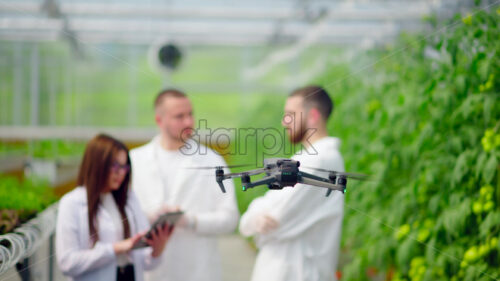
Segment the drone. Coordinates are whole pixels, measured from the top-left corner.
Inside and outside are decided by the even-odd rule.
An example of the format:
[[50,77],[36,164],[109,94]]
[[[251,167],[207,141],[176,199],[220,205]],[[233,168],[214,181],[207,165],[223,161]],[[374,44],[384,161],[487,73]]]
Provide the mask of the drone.
[[[325,178],[304,172],[299,170],[300,162],[295,160],[284,158],[265,158],[263,168],[255,169],[243,172],[224,174],[224,168],[242,167],[248,165],[242,165],[207,167],[193,167],[196,169],[215,169],[215,178],[222,192],[227,193],[222,181],[238,177],[241,178],[242,187],[243,191],[247,191],[248,189],[263,185],[267,185],[270,190],[280,190],[286,187],[293,187],[298,183],[316,186],[328,189],[326,193],[326,198],[330,195],[332,191],[346,192],[347,179],[366,180],[368,176],[360,174],[346,173],[311,167],[303,167],[305,168],[328,173],[328,178]],[[266,173],[264,178],[252,182],[250,176]]]

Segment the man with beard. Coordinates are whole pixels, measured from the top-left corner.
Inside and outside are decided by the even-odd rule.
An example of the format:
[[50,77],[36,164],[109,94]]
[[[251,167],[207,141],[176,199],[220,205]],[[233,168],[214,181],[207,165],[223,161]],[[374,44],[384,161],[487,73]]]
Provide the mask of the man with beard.
[[[329,197],[325,197],[326,189],[298,184],[293,187],[288,187],[281,190],[270,190],[263,196],[254,200],[240,220],[240,233],[246,236],[255,236],[259,251],[253,271],[252,281],[285,281],[304,280],[311,281],[336,280],[335,272],[338,260],[343,214],[344,195],[340,192],[333,192]],[[333,102],[323,87],[309,86],[292,91],[286,102],[282,124],[287,130],[291,143],[302,143],[303,149],[291,158],[301,162],[301,170],[327,178],[328,174],[304,168],[313,167],[344,172],[344,162],[339,151],[340,139],[328,136],[326,125],[333,108]]]
[[192,139],[194,122],[191,102],[183,92],[173,89],[168,89],[159,93],[155,101],[155,120],[160,132],[151,142],[130,152],[132,164],[132,186],[144,210],[152,223],[161,214],[179,209],[185,213],[177,224],[167,249],[163,252],[161,265],[145,275],[145,280],[154,281],[213,281],[221,281],[221,267],[217,244],[217,235],[232,232],[236,228],[239,216],[234,193],[234,185],[230,180],[225,184],[227,193],[221,193],[217,183],[195,169],[185,169],[185,167],[208,166],[225,166],[226,164],[222,157]]

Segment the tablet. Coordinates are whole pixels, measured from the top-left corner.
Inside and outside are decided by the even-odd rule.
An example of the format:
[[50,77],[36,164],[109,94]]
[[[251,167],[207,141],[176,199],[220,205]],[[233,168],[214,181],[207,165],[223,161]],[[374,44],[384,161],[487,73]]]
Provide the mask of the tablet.
[[[151,238],[152,232],[153,231],[159,226],[164,226],[165,224],[172,225],[172,226],[181,218],[184,213],[182,211],[179,211],[175,212],[169,212],[162,215],[153,223],[150,229],[145,235],[148,239]],[[149,246],[144,238],[140,240],[134,245],[133,249],[141,248]]]

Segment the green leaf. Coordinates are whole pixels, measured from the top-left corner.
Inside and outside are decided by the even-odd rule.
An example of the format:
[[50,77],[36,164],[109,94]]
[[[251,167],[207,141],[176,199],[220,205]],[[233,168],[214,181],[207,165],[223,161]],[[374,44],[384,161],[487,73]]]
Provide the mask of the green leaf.
[[[496,211],[494,212],[490,212],[485,219],[480,225],[479,227],[480,233],[481,238],[485,238],[489,236],[489,235],[492,231],[494,229],[498,230],[500,226],[499,221],[500,223],[500,212]],[[495,233],[497,232],[496,230]]]
[[443,212],[442,219],[443,225],[448,234],[453,237],[460,237],[464,234],[465,230],[466,224],[467,219],[471,213],[471,199],[467,198],[457,206],[452,206]]
[[495,154],[491,154],[486,164],[485,165],[483,173],[483,179],[485,183],[490,183],[492,182],[496,172],[498,164]]
[[467,281],[474,281],[478,280],[480,276],[482,276],[487,269],[487,265],[485,264],[480,264],[478,265],[472,265],[467,268],[466,271],[464,280]]
[[396,258],[398,265],[402,267],[403,268],[407,268],[410,263],[411,259],[418,253],[418,246],[420,245],[412,235],[409,235],[397,249]]
[[485,165],[488,158],[486,153],[483,150],[479,156],[477,160],[476,165],[475,174],[476,178],[480,178],[479,177],[483,171]]
[[453,178],[452,185],[454,186],[459,183],[466,174],[469,169],[471,155],[471,151],[469,150],[465,150],[467,151],[462,152],[458,158],[455,165],[452,175],[452,180]]

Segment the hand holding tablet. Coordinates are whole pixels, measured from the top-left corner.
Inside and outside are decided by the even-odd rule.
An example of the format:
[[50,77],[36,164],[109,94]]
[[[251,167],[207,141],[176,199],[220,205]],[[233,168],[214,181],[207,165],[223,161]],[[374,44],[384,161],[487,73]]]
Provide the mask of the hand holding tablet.
[[170,226],[170,228],[173,228],[176,222],[183,216],[184,212],[180,211],[175,211],[177,212],[168,212],[160,216],[152,225],[149,231],[134,245],[133,249],[144,248],[142,247],[147,247],[149,246],[145,239],[143,238],[151,239],[153,231],[154,232],[159,227],[164,227],[166,224]]

